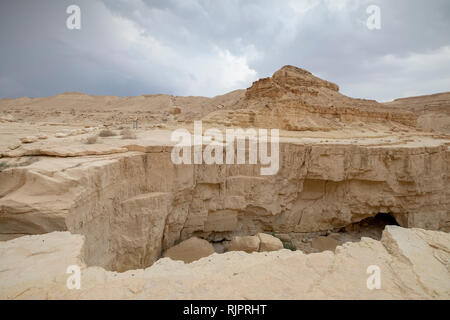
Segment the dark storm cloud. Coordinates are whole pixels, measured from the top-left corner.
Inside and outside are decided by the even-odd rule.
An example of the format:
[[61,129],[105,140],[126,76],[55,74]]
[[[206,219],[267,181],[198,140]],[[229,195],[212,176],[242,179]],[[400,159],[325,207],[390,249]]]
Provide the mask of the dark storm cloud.
[[[268,76],[287,63],[305,68],[319,76],[339,84],[342,92],[350,96],[386,100],[403,96],[447,91],[450,86],[450,2],[446,0],[379,0],[375,1],[337,0],[274,1],[252,0],[185,0],[174,1],[137,0],[93,1],[86,0],[54,1],[2,1],[0,5],[0,38],[1,42],[0,97],[45,96],[67,91],[80,91],[93,94],[132,95],[147,93],[168,93],[180,95],[214,95],[249,86],[256,78]],[[82,30],[68,30],[65,25],[66,8],[71,4],[80,5],[82,15]],[[373,3],[381,8],[381,30],[369,30],[366,26],[367,15],[366,8]]]

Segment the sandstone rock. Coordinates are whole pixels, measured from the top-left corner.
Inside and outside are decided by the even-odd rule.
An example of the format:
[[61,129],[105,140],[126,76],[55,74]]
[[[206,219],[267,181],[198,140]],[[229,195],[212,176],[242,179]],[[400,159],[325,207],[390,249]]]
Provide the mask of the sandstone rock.
[[264,233],[260,233],[256,235],[260,240],[259,252],[273,251],[277,251],[283,249],[283,245],[280,239],[277,238],[271,235]]
[[244,251],[248,253],[255,252],[259,251],[260,245],[260,238],[257,236],[245,236],[239,237],[234,237],[233,238],[228,248],[228,251]]
[[177,245],[170,248],[164,252],[163,256],[169,258],[173,260],[180,260],[186,263],[190,263],[197,260],[215,253],[214,247],[207,241],[196,237],[193,237],[189,239],[182,242]]
[[[217,110],[204,117],[204,121],[227,126],[231,124],[235,126],[244,127],[279,128],[294,131],[324,131],[337,130],[346,125],[355,124],[359,122],[380,124],[385,125],[387,121],[410,126],[415,126],[418,118],[416,114],[401,108],[395,108],[374,101],[350,98],[339,93],[339,87],[335,84],[316,77],[306,70],[292,66],[285,66],[274,73],[271,78],[265,78],[254,82],[251,87],[246,90],[245,97],[233,110]],[[336,115],[340,116],[336,122]]]
[[48,139],[48,136],[44,134],[38,134],[37,136],[39,140],[43,140]]
[[311,244],[312,248],[313,248],[319,251],[324,251],[328,250],[330,251],[334,251],[338,245],[341,245],[341,242],[337,240],[333,237],[329,236],[327,237],[321,236],[313,239]]

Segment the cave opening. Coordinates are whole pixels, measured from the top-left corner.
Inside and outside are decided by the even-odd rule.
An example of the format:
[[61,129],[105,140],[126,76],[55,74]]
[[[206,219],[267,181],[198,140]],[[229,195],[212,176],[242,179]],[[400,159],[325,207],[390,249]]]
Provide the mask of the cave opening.
[[344,233],[349,235],[356,236],[359,238],[364,237],[369,237],[378,240],[380,240],[383,231],[387,225],[392,225],[399,226],[399,224],[391,213],[379,213],[373,217],[369,217],[357,222],[344,227],[339,230],[339,233]]
[[364,237],[376,240],[381,240],[382,234],[386,226],[391,225],[399,226],[399,224],[391,213],[379,213],[374,216],[366,218],[358,222],[352,223],[337,230],[329,231],[325,232],[325,234],[309,234],[299,235],[295,242],[297,249],[301,250],[305,253],[315,253],[327,250],[335,251],[336,247],[347,242],[359,242]]

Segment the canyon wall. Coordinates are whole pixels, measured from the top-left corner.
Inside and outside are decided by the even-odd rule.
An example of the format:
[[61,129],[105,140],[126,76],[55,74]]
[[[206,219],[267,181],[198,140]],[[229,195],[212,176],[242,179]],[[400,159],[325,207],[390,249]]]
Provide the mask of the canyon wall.
[[449,231],[450,193],[449,187],[450,153],[447,146],[425,147],[368,147],[352,145],[309,145],[290,143],[280,143],[280,169],[275,176],[260,176],[260,165],[174,165],[170,159],[171,146],[134,146],[129,152],[109,155],[65,158],[45,157],[27,167],[6,169],[0,173],[0,233],[5,240],[26,234],[39,234],[59,230],[86,235],[86,261],[88,265],[96,265],[118,271],[149,266],[160,257],[162,251],[181,241],[194,235],[213,241],[228,239],[235,235],[246,235],[264,231],[302,233],[335,230],[379,213],[391,213],[401,226]]

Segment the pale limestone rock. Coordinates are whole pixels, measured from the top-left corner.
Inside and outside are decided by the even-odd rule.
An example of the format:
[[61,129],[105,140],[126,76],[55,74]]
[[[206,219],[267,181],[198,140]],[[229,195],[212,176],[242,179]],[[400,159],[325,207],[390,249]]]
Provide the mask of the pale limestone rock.
[[[107,271],[98,267],[86,267],[83,260],[83,237],[66,233],[53,233],[36,236],[28,236],[0,243],[0,298],[5,299],[291,299],[450,299],[450,271],[448,267],[450,256],[450,237],[447,233],[389,226],[384,230],[382,242],[364,237],[360,242],[347,243],[337,248],[335,253],[329,251],[307,255],[299,251],[286,250],[248,254],[236,251],[212,256],[189,264],[165,258],[159,260],[150,268],[119,273]],[[81,290],[69,290],[66,286],[68,275],[65,268],[73,263],[81,267]],[[381,273],[381,289],[368,290],[367,283],[369,266],[378,266]]]
[[258,233],[257,236],[260,240],[259,252],[273,251],[277,251],[283,249],[283,245],[280,239],[277,238],[271,235],[264,233]]
[[236,236],[238,237],[233,237],[229,246],[228,247],[227,251],[243,251],[249,253],[258,251],[260,247],[260,238],[257,236]]
[[144,268],[152,264],[161,256],[162,249],[162,240],[166,224],[166,220],[170,211],[170,199],[171,195],[167,193],[154,192],[136,196],[122,202],[120,207],[121,214],[112,216],[112,228],[111,233],[119,235],[127,235],[126,237],[116,236],[110,244],[110,250],[115,252],[115,256],[108,262],[111,268],[118,271],[122,271],[134,268]]
[[173,260],[180,260],[186,263],[190,263],[197,260],[215,253],[214,247],[207,241],[196,237],[193,237],[180,243],[170,248],[164,252],[163,256],[169,258]]
[[68,276],[65,272],[70,265],[78,265],[81,269],[85,267],[83,256],[83,250],[84,237],[80,235],[73,235],[68,232],[54,232],[44,235],[24,236],[16,239],[4,242],[0,241],[0,299],[13,299],[20,298],[23,294],[31,296],[37,299],[47,299],[48,297],[42,289],[42,284],[57,282],[64,284]]
[[[414,132],[415,114],[372,101],[354,99],[340,95],[336,85],[318,78],[303,69],[285,66],[270,78],[255,82],[248,90],[242,90],[199,103],[196,99],[161,96],[127,98],[90,96],[77,93],[58,95],[52,98],[26,99],[20,103],[63,115],[75,105],[87,112],[90,107],[97,124],[85,131],[99,131],[106,122],[114,125],[131,119],[126,109],[132,105],[133,113],[143,106],[166,106],[163,115],[167,115],[174,105],[180,106],[187,121],[205,116],[211,120],[217,119],[231,125],[293,129],[280,138],[280,169],[274,176],[260,176],[260,165],[174,165],[171,160],[170,130],[143,131],[132,144],[121,139],[103,139],[102,144],[84,145],[83,138],[68,136],[83,133],[81,129],[61,129],[69,123],[62,120],[57,129],[45,128],[45,132],[58,131],[64,139],[43,140],[1,153],[5,157],[39,156],[39,161],[0,172],[0,238],[64,230],[86,235],[87,263],[115,270],[146,267],[153,263],[160,252],[195,235],[211,241],[229,240],[234,236],[252,235],[270,229],[278,234],[315,233],[340,229],[382,212],[390,213],[401,226],[450,231],[450,191],[448,184],[450,173],[450,153],[448,137]],[[142,112],[142,125],[157,126],[158,121]],[[105,120],[105,106],[124,106]],[[360,131],[363,123],[367,132],[362,136],[353,130],[345,131],[347,125],[356,125]],[[448,99],[446,95],[426,98],[435,102]],[[145,230],[155,229],[151,236],[137,227],[139,220]],[[215,113],[217,104],[223,106],[219,112],[228,113]],[[340,129],[333,132],[313,132],[321,130]],[[392,135],[391,127],[403,134]],[[306,135],[295,131],[310,130]],[[199,105],[201,110],[193,111],[195,105]],[[414,110],[423,108],[415,103]],[[16,115],[27,118],[26,113]],[[389,131],[389,139],[383,138]]]
[[283,249],[283,245],[280,239],[264,233],[260,233],[254,236],[237,236],[233,238],[228,248],[228,251],[243,251],[248,253],[255,252],[260,252],[275,251]]
[[[396,270],[400,278],[406,278],[409,272],[414,274],[417,281],[421,284],[427,284],[430,288],[423,288],[432,296],[437,297],[450,294],[450,283],[448,280],[450,269],[450,236],[444,237],[442,233],[417,229],[412,232],[405,232],[405,230],[397,227],[388,226],[383,233],[382,242],[388,251],[409,266],[410,270],[402,275],[401,268]],[[442,281],[447,281],[448,283],[442,285]],[[405,283],[411,279],[404,279]]]
[[[74,253],[52,248],[44,253],[27,255],[29,243],[17,241],[13,246],[19,251],[12,254],[25,262],[43,258],[36,273],[45,272],[44,262],[81,255],[90,268],[83,267],[84,287],[80,292],[68,292],[63,281],[49,281],[43,276],[29,287],[19,283],[24,276],[12,277],[13,285],[9,286],[10,266],[0,268],[0,293],[10,292],[9,297],[77,298],[86,297],[169,298],[173,297],[226,298],[318,298],[448,298],[449,240],[444,233],[388,227],[381,243],[367,238],[358,243],[338,246],[317,239],[316,247],[335,251],[305,256],[298,252],[292,254],[284,251],[246,254],[237,251],[215,256],[188,265],[167,259],[157,260],[165,250],[194,235],[213,241],[222,241],[271,229],[277,234],[320,233],[339,230],[381,212],[391,214],[401,226],[450,231],[450,152],[448,136],[415,132],[415,127],[450,132],[447,103],[450,93],[400,100],[385,104],[342,96],[337,85],[318,78],[305,70],[286,65],[269,78],[256,81],[249,89],[210,99],[161,96],[126,97],[96,97],[73,93],[38,99],[25,98],[14,107],[21,122],[10,124],[0,119],[3,128],[15,135],[2,135],[0,156],[13,158],[29,156],[30,163],[6,159],[7,163],[25,164],[0,172],[0,239],[5,240],[27,234],[39,234],[65,229],[85,236],[84,249]],[[168,142],[173,123],[161,124],[150,115],[155,105],[165,118],[176,102],[188,121],[203,118],[215,125],[288,129],[280,142],[280,170],[273,176],[260,176],[260,165],[173,165],[170,156],[172,143]],[[95,110],[96,127],[85,130],[59,128],[68,124],[65,118],[56,129],[47,126],[44,132],[61,131],[54,136],[67,139],[44,139],[7,151],[6,147],[20,135],[34,134],[40,129],[22,121],[48,118],[48,113],[29,115],[29,107],[46,111],[75,105],[85,112]],[[141,110],[144,102],[148,112],[140,113],[143,125],[171,129],[142,132],[132,145],[119,139],[104,139],[101,144],[86,146],[77,135],[102,129],[104,122],[113,125],[130,119],[127,110]],[[365,292],[366,266],[380,265],[383,279],[381,291]],[[61,242],[61,235],[51,234],[32,239]],[[424,107],[429,101],[436,112],[433,116]],[[1,252],[1,259],[14,267],[17,261],[9,261]],[[116,271],[148,268],[121,273],[107,272],[103,268]],[[11,102],[3,99],[0,103],[6,110]],[[261,283],[271,282],[269,292]],[[200,284],[205,291],[194,290]]]
[[[306,146],[286,143],[280,145],[280,170],[275,176],[260,177],[258,166],[238,165],[174,165],[171,161],[169,146],[149,145],[136,141],[136,151],[112,145],[39,146],[25,145],[6,154],[16,153],[22,155],[54,155],[50,157],[40,157],[39,161],[25,167],[13,168],[0,172],[0,204],[2,211],[0,218],[0,233],[6,235],[33,234],[64,230],[85,235],[88,252],[86,258],[89,263],[117,270],[128,269],[133,260],[134,268],[149,266],[154,260],[154,251],[148,251],[140,264],[138,257],[132,257],[148,240],[148,236],[135,231],[134,227],[115,233],[110,230],[121,230],[122,225],[133,225],[133,215],[125,214],[120,204],[129,199],[152,193],[167,193],[165,204],[157,207],[168,216],[164,221],[161,251],[166,250],[175,244],[197,234],[206,240],[218,241],[241,235],[256,234],[263,231],[268,224],[277,233],[291,233],[318,232],[341,228],[382,212],[392,212],[399,224],[410,227],[421,227],[439,230],[450,230],[449,220],[450,192],[446,184],[449,174],[447,150],[439,147],[393,149],[389,148],[369,148],[353,146]],[[112,267],[113,261],[127,261]],[[117,241],[130,238],[136,241]]]

